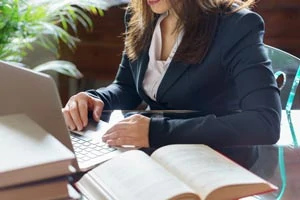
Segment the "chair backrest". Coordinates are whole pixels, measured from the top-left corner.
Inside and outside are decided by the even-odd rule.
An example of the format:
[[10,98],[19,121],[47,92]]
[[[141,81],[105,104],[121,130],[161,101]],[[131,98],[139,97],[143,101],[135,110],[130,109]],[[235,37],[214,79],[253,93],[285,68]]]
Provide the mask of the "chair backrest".
[[[282,108],[284,108],[286,112],[293,143],[298,148],[298,142],[295,131],[294,126],[291,119],[291,111],[294,101],[295,94],[299,93],[300,91],[299,89],[297,93],[300,77],[300,59],[284,51],[274,47],[267,45],[266,44],[266,48],[269,56],[272,62],[273,71],[276,78],[277,83],[281,92],[280,96],[281,98]],[[279,146],[278,151],[278,161],[280,173],[281,181],[282,181],[279,193],[276,199],[279,200],[283,197],[286,187],[287,183],[286,176],[286,169],[284,159],[284,148],[281,146]]]
[[[266,45],[269,56],[272,61],[273,70],[276,78],[277,84],[279,84],[281,92],[280,97],[281,95],[281,100],[282,106],[285,110],[291,133],[293,144],[298,148],[298,141],[291,116],[291,109],[299,109],[300,102],[299,95],[295,98],[296,94],[300,94],[300,87],[298,88],[299,83],[300,79],[300,59],[288,53],[274,47]],[[295,104],[293,103],[296,98]]]
[[[282,108],[286,108],[290,94],[291,93],[293,84],[297,81],[297,78],[300,78],[300,71],[298,71],[298,69],[300,65],[300,59],[295,56],[277,48],[267,45],[266,44],[266,48],[269,56],[272,62],[272,65],[274,73],[276,77],[277,81],[278,84],[283,85],[280,87],[281,91],[280,97],[281,95]],[[293,89],[297,89],[297,86]],[[298,77],[295,76],[298,75]]]

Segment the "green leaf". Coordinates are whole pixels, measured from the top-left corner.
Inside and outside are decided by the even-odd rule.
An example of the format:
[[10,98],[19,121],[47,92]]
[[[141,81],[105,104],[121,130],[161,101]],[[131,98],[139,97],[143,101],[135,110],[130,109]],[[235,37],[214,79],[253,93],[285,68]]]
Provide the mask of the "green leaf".
[[98,12],[101,16],[104,10],[108,8],[109,4],[103,0],[2,0],[0,3],[0,59],[14,61],[20,61],[25,56],[28,49],[33,50],[34,46],[34,42],[59,56],[59,46],[60,42],[65,43],[70,49],[74,50],[79,39],[76,37],[78,24],[80,24],[88,31],[92,30],[93,24],[91,19],[89,13],[94,14]]
[[68,26],[64,15],[60,14],[61,21],[63,28],[63,29],[67,31],[68,30]]
[[78,8],[74,8],[74,10],[77,15],[76,14],[76,19],[88,30],[92,30],[93,26],[92,20],[90,18],[85,12]]
[[35,71],[39,72],[50,71],[55,71],[62,74],[78,79],[83,77],[83,76],[79,70],[78,70],[74,64],[68,61],[58,60],[54,60],[56,61],[50,61],[37,66],[32,69]]

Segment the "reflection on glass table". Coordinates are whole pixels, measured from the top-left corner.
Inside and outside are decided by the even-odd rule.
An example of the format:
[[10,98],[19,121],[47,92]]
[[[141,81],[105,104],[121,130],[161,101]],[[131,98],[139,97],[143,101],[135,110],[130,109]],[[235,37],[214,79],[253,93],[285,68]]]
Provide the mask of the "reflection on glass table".
[[289,113],[289,115],[287,115],[287,111],[285,110],[282,111],[281,128],[281,132],[279,141],[276,143],[279,145],[292,145],[296,147],[298,147],[299,142],[300,138],[300,126],[298,125],[300,121],[300,110],[294,110],[288,111]]
[[[249,168],[251,171],[274,184],[278,186],[278,191],[266,194],[245,198],[242,200],[298,200],[300,196],[300,176],[299,172],[300,162],[300,149],[295,147],[281,146],[278,147],[274,146],[260,146],[258,150],[258,154],[257,159],[253,166]],[[279,155],[282,154],[280,161]]]

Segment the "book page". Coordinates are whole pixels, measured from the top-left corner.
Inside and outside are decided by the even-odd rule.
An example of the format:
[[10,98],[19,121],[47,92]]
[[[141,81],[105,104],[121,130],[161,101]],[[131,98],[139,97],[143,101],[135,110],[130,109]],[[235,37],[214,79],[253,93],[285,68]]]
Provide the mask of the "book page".
[[[192,194],[192,189],[187,186],[166,170],[155,162],[146,154],[137,150],[131,150],[120,155],[95,168],[82,177],[76,184],[81,191],[87,196],[92,193],[96,194],[94,189],[90,193],[88,189],[94,187],[88,186],[87,182],[98,187],[98,192],[102,190],[105,193],[109,194],[107,198],[112,199],[132,200],[137,199],[150,200],[181,199],[180,197],[184,197],[183,199],[200,199],[194,194]],[[91,199],[99,199],[99,197],[95,197]]]
[[[270,187],[265,181],[222,155],[205,145],[169,145],[156,150],[151,157],[182,180],[196,191],[197,191],[201,199],[215,199],[217,194],[209,194],[213,191],[222,188],[222,199],[235,199],[239,197],[249,196],[249,194],[260,193],[276,189]],[[254,185],[259,183],[264,183],[254,188],[249,187],[250,185]],[[234,190],[229,186],[235,186]],[[242,186],[248,187],[247,189]]]

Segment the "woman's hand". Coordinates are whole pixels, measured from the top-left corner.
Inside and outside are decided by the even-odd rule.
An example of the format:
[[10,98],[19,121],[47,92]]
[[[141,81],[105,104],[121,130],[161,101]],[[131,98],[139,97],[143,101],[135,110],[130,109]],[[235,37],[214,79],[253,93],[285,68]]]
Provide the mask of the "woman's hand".
[[76,129],[80,131],[81,130],[88,124],[88,111],[92,111],[93,113],[93,119],[98,122],[100,118],[104,105],[103,101],[100,100],[90,96],[86,93],[85,92],[81,92],[71,97],[65,106],[62,110],[67,126],[72,130]]
[[119,122],[113,126],[105,133],[103,137],[103,141],[107,143],[108,145],[113,146],[132,145],[139,148],[144,147],[149,147],[149,130],[150,118],[144,116],[139,114],[135,114]]

